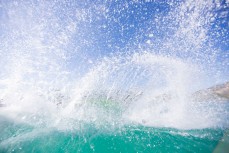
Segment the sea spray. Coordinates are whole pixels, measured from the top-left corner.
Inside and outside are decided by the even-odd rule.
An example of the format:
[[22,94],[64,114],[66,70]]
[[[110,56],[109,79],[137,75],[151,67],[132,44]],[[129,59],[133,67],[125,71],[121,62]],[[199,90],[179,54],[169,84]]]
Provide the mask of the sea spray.
[[[136,41],[127,43],[129,54],[125,48],[116,50],[126,53],[114,53],[110,55],[94,59],[87,50],[101,37],[93,35],[104,25],[111,28],[115,16],[121,14],[114,8],[124,6],[124,3],[115,3],[110,2],[89,4],[89,2],[82,3],[64,2],[57,1],[53,2],[38,2],[33,1],[23,2],[8,2],[2,4],[3,12],[2,18],[5,22],[1,25],[4,29],[1,34],[2,39],[1,56],[4,62],[1,74],[1,87],[2,91],[1,98],[9,111],[11,106],[15,113],[16,109],[23,119],[28,118],[40,118],[49,124],[54,120],[57,125],[61,120],[76,119],[95,122],[105,114],[97,115],[96,106],[90,102],[101,98],[105,105],[114,105],[106,103],[114,103],[115,107],[119,108],[121,117],[132,114],[132,118],[140,118],[138,123],[150,123],[155,126],[181,127],[186,125],[181,121],[186,120],[185,110],[190,109],[188,96],[205,85],[204,80],[210,78],[205,74],[212,73],[206,68],[214,65],[218,52],[213,46],[208,34],[209,29],[213,25],[215,16],[213,9],[220,9],[217,3],[198,2],[196,5],[192,0],[181,3],[167,3],[155,4],[159,10],[164,6],[170,8],[170,11],[164,11],[168,15],[158,16],[156,12],[153,19],[146,22],[148,26],[141,28],[147,32],[142,33],[148,37],[142,37],[136,32],[136,39],[144,42]],[[131,9],[135,6],[142,10],[145,3],[137,2],[125,3]],[[171,98],[153,99],[158,96]],[[59,8],[63,3],[65,11]],[[107,36],[102,31],[101,36]],[[51,116],[49,122],[45,120]],[[149,26],[151,23],[157,27]],[[102,21],[108,21],[107,25]],[[90,39],[85,35],[91,35]],[[157,118],[158,122],[152,119]],[[98,14],[97,18],[93,17]],[[93,24],[94,28],[90,29]]]

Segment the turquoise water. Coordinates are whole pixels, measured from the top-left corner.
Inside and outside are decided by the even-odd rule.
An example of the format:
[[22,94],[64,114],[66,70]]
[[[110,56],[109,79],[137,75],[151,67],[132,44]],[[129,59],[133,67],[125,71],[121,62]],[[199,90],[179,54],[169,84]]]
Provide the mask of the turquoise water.
[[223,135],[226,130],[218,128],[214,129],[206,128],[208,129],[185,130],[180,130],[172,128],[161,128],[147,127],[136,125],[132,125],[115,128],[111,128],[108,126],[99,129],[92,125],[84,125],[84,129],[72,131],[63,131],[51,128],[36,128],[20,123],[16,123],[7,119],[1,118],[0,145],[0,153],[17,152],[48,152],[59,153],[66,152],[70,153],[79,152],[92,152],[101,153],[124,152],[128,153],[135,152],[181,152],[179,153],[189,152],[204,153],[213,152]]

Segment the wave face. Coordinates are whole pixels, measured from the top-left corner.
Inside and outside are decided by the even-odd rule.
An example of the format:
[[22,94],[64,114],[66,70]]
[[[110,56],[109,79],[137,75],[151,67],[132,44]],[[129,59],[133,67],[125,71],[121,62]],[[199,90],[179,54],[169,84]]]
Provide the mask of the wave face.
[[[201,2],[195,0],[179,1],[175,2],[171,1],[122,1],[118,2],[112,1],[56,1],[30,0],[25,2],[21,1],[12,1],[0,2],[0,65],[0,107],[0,136],[0,151],[5,152],[29,152],[34,149],[42,152],[46,152],[56,146],[56,152],[68,151],[89,152],[96,152],[119,151],[127,152],[146,151],[167,152],[171,150],[175,152],[194,151],[213,151],[225,129],[229,127],[229,105],[227,100],[220,100],[210,99],[201,102],[192,97],[194,92],[229,79],[229,55],[227,51],[228,31],[227,25],[228,19],[228,3],[223,1]],[[47,145],[43,144],[44,139],[49,139]],[[192,148],[189,143],[194,143],[196,147]],[[166,144],[169,148],[162,148]],[[172,140],[171,146],[167,144]]]

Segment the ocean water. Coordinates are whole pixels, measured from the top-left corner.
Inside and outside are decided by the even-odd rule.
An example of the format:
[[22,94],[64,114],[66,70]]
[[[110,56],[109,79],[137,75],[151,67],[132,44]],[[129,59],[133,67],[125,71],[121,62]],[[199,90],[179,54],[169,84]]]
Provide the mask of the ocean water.
[[175,153],[194,152],[198,153],[221,152],[228,152],[229,140],[229,104],[227,99],[221,98],[216,99],[204,94],[205,99],[195,93],[229,80],[228,23],[228,1],[203,1],[195,0],[161,1],[141,0],[127,1],[55,0],[33,0],[23,1],[19,0],[5,1],[0,1],[0,153],[51,152],[55,153],[88,152],[104,153],[111,152],[156,152],[160,153],[167,152]]
[[148,127],[130,124],[120,128],[110,129],[109,126],[102,129],[96,129],[93,124],[83,125],[84,129],[80,131],[61,131],[51,128],[41,128],[35,129],[23,124],[17,124],[1,117],[1,152],[77,152],[98,152],[102,153],[111,152],[197,152],[213,152],[219,143],[229,143],[222,139],[223,135],[226,129],[212,128],[189,130],[180,130],[172,128],[165,128]]
[[[139,117],[132,119],[134,117],[126,118],[123,112],[120,112],[120,106],[115,106],[110,102],[93,101],[92,105],[94,110],[96,106],[96,112],[89,112],[86,114],[79,120],[79,116],[69,117],[65,117],[60,121],[60,117],[51,119],[47,116],[35,115],[33,113],[31,119],[24,113],[16,114],[20,116],[1,115],[0,120],[0,126],[1,130],[0,135],[0,151],[3,152],[59,152],[97,152],[101,153],[112,152],[179,152],[201,152],[205,153],[214,152],[228,152],[228,139],[229,135],[228,128],[228,123],[226,124],[228,112],[228,102],[220,103],[225,107],[220,111],[216,108],[218,104],[209,109],[214,109],[218,113],[210,116],[211,117],[218,117],[207,122],[197,125],[201,118],[194,117],[195,120],[190,120],[190,118],[186,117],[178,123],[176,119],[172,120],[173,124],[167,122],[170,119],[166,119],[167,123],[163,123],[162,119],[158,120],[164,124],[159,126],[158,121],[155,123],[151,120],[144,118],[139,121]],[[206,111],[202,114],[208,115]],[[88,107],[86,110],[91,111]]]

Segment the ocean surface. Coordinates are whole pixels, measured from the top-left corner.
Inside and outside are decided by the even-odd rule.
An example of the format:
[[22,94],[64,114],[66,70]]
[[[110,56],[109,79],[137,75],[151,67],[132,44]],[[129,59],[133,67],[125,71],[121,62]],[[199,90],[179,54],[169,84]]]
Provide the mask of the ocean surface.
[[[213,118],[214,124],[210,126],[208,122],[201,124],[205,126],[202,127],[196,123],[191,123],[191,121],[181,120],[181,124],[175,122],[176,125],[181,125],[188,124],[188,126],[183,127],[171,128],[169,123],[163,125],[163,127],[150,125],[152,126],[147,125],[145,119],[140,122],[137,121],[125,120],[118,106],[111,105],[111,101],[106,103],[102,100],[95,103],[93,103],[93,108],[96,107],[97,114],[102,111],[102,116],[98,116],[98,118],[88,121],[88,116],[84,116],[85,120],[78,120],[79,116],[72,118],[65,118],[66,121],[60,121],[54,124],[51,120],[45,120],[44,116],[34,115],[30,118],[29,118],[19,113],[17,117],[13,115],[5,115],[1,114],[0,119],[0,152],[3,153],[17,152],[15,153],[32,152],[36,153],[41,152],[60,153],[65,152],[71,153],[80,152],[84,153],[86,152],[105,153],[109,152],[114,153],[120,152],[129,153],[141,152],[146,153],[154,152],[163,153],[163,152],[174,153],[180,152],[181,153],[187,152],[194,153],[205,153],[218,152],[223,153],[228,151],[229,138],[228,121],[226,117],[229,111],[228,108],[229,107],[228,102],[221,102],[211,108],[206,109],[214,109],[218,111],[217,106],[223,105],[223,109],[221,109],[221,113],[218,112],[218,121],[222,119],[217,125],[215,124],[216,120]],[[3,112],[6,108],[1,108]],[[87,114],[91,116],[91,111]]]
[[219,143],[229,143],[223,140],[223,136],[227,129],[215,128],[210,128],[190,130],[182,130],[171,128],[148,127],[139,125],[127,125],[123,127],[113,129],[108,126],[98,130],[93,124],[85,125],[83,130],[67,131],[63,131],[51,128],[34,128],[22,123],[16,123],[5,118],[1,117],[0,124],[1,131],[0,132],[0,153],[15,152],[32,152],[36,153],[40,152],[61,153],[66,152],[70,153],[81,152],[83,153],[88,152],[105,153],[109,152],[113,153],[120,152],[129,153],[142,152],[146,153],[151,152],[157,152],[159,153],[164,152],[173,153],[178,152],[182,153],[186,152],[195,153],[209,153],[214,151]]

